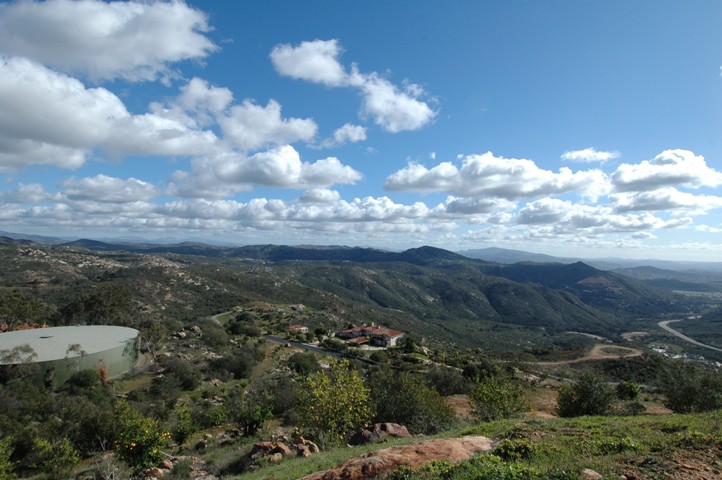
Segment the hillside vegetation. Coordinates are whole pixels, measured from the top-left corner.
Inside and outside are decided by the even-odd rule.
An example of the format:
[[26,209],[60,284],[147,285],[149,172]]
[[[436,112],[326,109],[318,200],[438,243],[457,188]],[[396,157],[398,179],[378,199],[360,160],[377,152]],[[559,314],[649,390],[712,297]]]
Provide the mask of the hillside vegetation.
[[[382,473],[392,479],[421,478],[579,479],[587,468],[609,478],[701,478],[718,473],[722,439],[718,412],[722,405],[722,377],[710,362],[674,362],[646,347],[673,338],[656,327],[657,316],[695,315],[681,324],[692,330],[715,324],[720,315],[710,296],[703,311],[695,311],[686,296],[652,288],[624,276],[596,269],[585,264],[530,263],[501,265],[427,247],[396,253],[370,249],[265,246],[226,248],[192,244],[170,246],[114,245],[87,240],[57,247],[8,240],[0,245],[0,321],[7,330],[32,325],[110,324],[131,326],[142,330],[141,363],[122,379],[109,379],[101,370],[80,370],[61,386],[46,376],[40,385],[28,352],[0,352],[0,404],[8,406],[0,415],[0,478],[151,478],[161,469],[165,478],[299,478],[390,445],[401,447],[437,438],[486,435],[491,452],[454,464],[443,460],[412,471],[396,462]],[[394,348],[365,349],[348,345],[334,333],[370,322],[405,333]],[[344,446],[360,439],[371,442],[356,450]],[[290,332],[291,325],[303,325],[308,331]],[[597,414],[579,420],[555,418]]]

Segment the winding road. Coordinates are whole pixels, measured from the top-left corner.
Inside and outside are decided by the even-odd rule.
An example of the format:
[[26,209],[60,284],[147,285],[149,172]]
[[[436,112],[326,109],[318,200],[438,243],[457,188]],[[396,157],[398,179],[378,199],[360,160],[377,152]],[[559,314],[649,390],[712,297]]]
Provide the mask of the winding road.
[[596,344],[589,353],[582,357],[567,360],[555,361],[549,361],[535,362],[536,365],[548,366],[565,365],[589,361],[609,360],[616,359],[637,357],[643,354],[642,350],[634,348],[608,344]]
[[676,320],[668,320],[659,322],[658,324],[661,328],[674,335],[681,339],[698,346],[709,349],[719,352],[722,352],[722,349],[709,345],[703,343],[693,339],[670,327],[669,324],[676,322],[682,322],[681,318]]

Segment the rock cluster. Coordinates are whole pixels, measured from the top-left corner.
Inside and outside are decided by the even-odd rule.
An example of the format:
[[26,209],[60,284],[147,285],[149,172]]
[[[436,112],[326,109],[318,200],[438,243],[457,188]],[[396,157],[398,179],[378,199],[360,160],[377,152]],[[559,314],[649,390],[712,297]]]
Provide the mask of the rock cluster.
[[259,460],[266,458],[273,463],[281,462],[284,458],[295,457],[307,457],[320,451],[318,446],[312,441],[305,439],[301,436],[296,436],[292,438],[285,435],[280,435],[276,441],[270,442],[259,442],[255,444],[247,457],[247,464],[249,469],[253,469]]
[[405,426],[394,423],[378,423],[367,429],[363,429],[352,436],[348,443],[355,446],[373,442],[385,441],[388,437],[399,438],[408,438],[413,437]]
[[190,464],[187,478],[194,480],[217,480],[217,476],[207,473],[205,463],[202,459],[194,456],[172,456],[159,463],[156,467],[148,469],[143,472],[143,480],[158,480],[162,478],[173,471],[176,465],[181,462],[188,461]]

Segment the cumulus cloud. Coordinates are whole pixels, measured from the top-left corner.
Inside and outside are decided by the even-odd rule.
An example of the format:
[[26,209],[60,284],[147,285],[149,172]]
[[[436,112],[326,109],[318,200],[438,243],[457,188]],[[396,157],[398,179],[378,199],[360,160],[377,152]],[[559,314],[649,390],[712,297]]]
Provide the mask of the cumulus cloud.
[[307,189],[329,186],[335,184],[353,184],[362,179],[361,173],[333,157],[318,160],[312,163],[302,161],[298,152],[292,146],[287,145],[248,156],[235,152],[227,152],[215,157],[195,159],[193,163],[193,169],[191,173],[181,171],[175,172],[171,178],[170,192],[178,196],[191,197],[209,197],[216,198],[226,196],[236,191],[248,190],[255,185],[286,188]]
[[311,140],[316,134],[317,126],[312,119],[301,119],[297,118],[285,119],[281,118],[281,105],[272,99],[265,107],[256,104],[252,101],[247,99],[240,105],[233,106],[228,116],[218,119],[226,140],[235,146],[245,150],[255,150],[265,145],[290,143],[300,140]]
[[360,87],[363,92],[363,101],[362,112],[372,117],[377,125],[389,132],[396,133],[403,131],[417,130],[425,126],[435,117],[436,113],[427,103],[418,99],[419,93],[423,91],[416,85],[406,85],[403,91],[385,79],[374,73],[363,77],[360,83]]
[[16,57],[1,57],[0,65],[0,169],[8,171],[32,164],[47,164],[65,168],[76,168],[84,163],[89,152],[97,148],[104,149],[114,155],[129,153],[160,155],[190,155],[205,152],[214,145],[217,139],[211,131],[192,130],[181,122],[153,114],[131,115],[117,96],[103,88],[87,88],[78,80],[27,59]]
[[561,159],[573,162],[591,163],[596,162],[603,163],[612,159],[619,158],[621,154],[615,151],[611,152],[605,151],[598,151],[594,146],[580,150],[568,151],[561,155]]
[[713,209],[722,207],[722,197],[707,195],[696,195],[686,192],[682,192],[672,187],[667,187],[647,192],[620,193],[610,195],[610,200],[616,211],[620,212],[637,211],[654,211],[669,210],[675,212],[684,212],[690,214],[703,214]]
[[576,191],[585,196],[596,197],[606,193],[609,189],[607,176],[599,170],[593,170],[574,172],[567,168],[561,168],[557,173],[539,168],[533,161],[524,159],[510,159],[494,156],[490,151],[482,155],[470,155],[462,158],[461,169],[449,162],[443,162],[429,169],[419,164],[412,164],[388,177],[385,183],[385,188],[391,191],[444,192],[461,196],[486,195],[510,200]]
[[78,80],[54,71],[28,59],[15,57],[1,57],[0,62],[0,131],[8,137],[32,140],[51,144],[74,147],[83,147],[100,143],[108,137],[117,119],[126,118],[129,114],[122,102],[111,92],[103,88],[87,88]]
[[77,178],[72,177],[60,183],[66,197],[71,200],[80,201],[92,201],[108,203],[125,203],[149,200],[159,194],[158,188],[151,184],[134,178],[122,179],[99,174],[93,177]]
[[175,76],[171,64],[186,60],[201,60],[218,49],[205,34],[210,30],[205,14],[182,1],[162,2],[128,1],[105,2],[97,0],[50,0],[45,2],[21,1],[0,5],[0,51],[12,55],[27,57],[75,73],[85,75],[94,80],[122,78],[129,81],[146,81]]
[[363,99],[361,112],[373,119],[375,123],[385,130],[392,133],[419,129],[431,122],[437,113],[423,98],[427,95],[423,88],[416,84],[405,82],[401,89],[375,72],[366,74],[359,72],[355,65],[350,72],[346,71],[337,59],[342,51],[338,41],[334,39],[325,41],[321,40],[303,42],[297,46],[284,44],[274,47],[270,55],[273,64],[278,73],[282,75],[334,87],[353,87],[359,90]]
[[233,93],[228,88],[209,85],[206,80],[195,77],[182,87],[180,95],[168,105],[163,105],[157,102],[152,102],[150,106],[151,112],[163,117],[175,120],[185,124],[191,128],[197,128],[213,124],[233,101]]
[[270,57],[275,68],[280,74],[293,78],[333,86],[341,86],[347,82],[347,74],[337,58],[343,51],[337,39],[324,41],[319,39],[312,41],[305,41],[295,47],[289,44],[281,44],[274,47],[271,52]]
[[326,148],[343,145],[349,143],[354,143],[367,140],[366,127],[346,123],[335,131],[332,138],[327,139],[322,142],[320,146]]
[[0,133],[0,172],[6,173],[16,171],[27,165],[51,165],[62,168],[71,169],[79,167],[85,163],[88,152],[84,149],[53,145],[45,142],[26,139],[7,138]]
[[335,202],[341,199],[340,193],[334,190],[323,188],[315,188],[310,190],[303,192],[299,199],[300,202],[305,203],[326,203]]
[[619,215],[608,206],[592,206],[576,204],[571,202],[552,198],[544,198],[525,205],[519,212],[516,220],[519,225],[544,226],[551,226],[555,234],[588,235],[596,235],[608,233],[633,232],[677,227],[689,224],[693,221],[688,217],[666,220],[649,213]]
[[51,196],[46,193],[44,187],[40,184],[35,183],[31,184],[23,184],[21,183],[15,191],[0,192],[0,199],[4,202],[21,204],[24,203],[42,203],[46,201],[51,200]]
[[703,156],[695,154],[689,150],[676,149],[663,151],[652,160],[645,160],[638,164],[621,164],[612,175],[612,180],[615,190],[622,192],[633,191],[647,191],[669,186],[679,185],[691,188],[697,188],[705,186],[712,187],[722,185],[722,173],[708,166]]

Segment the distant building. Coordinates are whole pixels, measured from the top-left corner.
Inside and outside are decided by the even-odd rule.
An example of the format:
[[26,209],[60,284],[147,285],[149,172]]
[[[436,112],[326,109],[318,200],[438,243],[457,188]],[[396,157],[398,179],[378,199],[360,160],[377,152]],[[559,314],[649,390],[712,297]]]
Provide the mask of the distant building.
[[338,337],[347,340],[347,343],[358,345],[362,343],[358,339],[362,338],[367,340],[371,345],[383,347],[395,347],[399,339],[403,338],[404,334],[403,332],[382,327],[371,324],[372,325],[364,325],[347,329],[342,331],[337,334]]
[[294,305],[290,305],[290,308],[295,311],[301,311],[305,310],[305,305],[301,304],[292,304]]
[[293,325],[288,328],[288,332],[291,333],[306,333],[309,331],[308,327],[301,325]]

